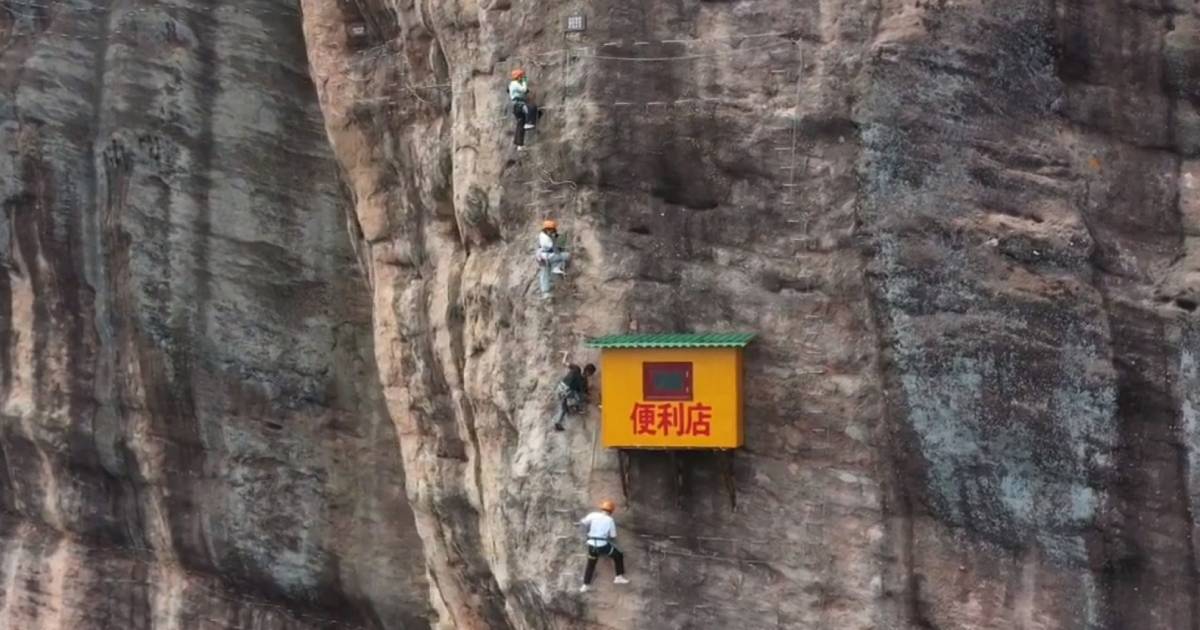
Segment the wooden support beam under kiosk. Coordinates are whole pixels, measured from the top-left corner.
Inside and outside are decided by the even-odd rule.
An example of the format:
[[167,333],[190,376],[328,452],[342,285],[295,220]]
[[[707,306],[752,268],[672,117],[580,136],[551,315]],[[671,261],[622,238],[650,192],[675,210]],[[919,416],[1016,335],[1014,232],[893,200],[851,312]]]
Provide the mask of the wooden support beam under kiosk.
[[722,451],[718,451],[717,454],[721,461],[721,467],[722,475],[729,494],[731,505],[731,510],[735,512],[737,508],[736,499],[736,486],[735,482],[734,457],[736,451],[732,449]]
[[672,473],[674,484],[676,508],[681,508],[683,504],[683,497],[685,489],[685,474],[686,458],[680,457],[677,451],[671,449],[670,456]]
[[630,467],[628,449],[618,449],[618,456],[621,485],[624,498],[628,503],[630,499],[629,485]]
[[[735,473],[735,449],[722,449],[712,451],[722,480],[729,497],[731,511],[737,511],[737,503]],[[687,464],[689,457],[682,455],[676,450],[668,450],[673,487],[675,491],[675,506],[681,509],[687,486]],[[623,496],[627,502],[631,502],[632,474],[631,449],[617,449],[620,479]]]

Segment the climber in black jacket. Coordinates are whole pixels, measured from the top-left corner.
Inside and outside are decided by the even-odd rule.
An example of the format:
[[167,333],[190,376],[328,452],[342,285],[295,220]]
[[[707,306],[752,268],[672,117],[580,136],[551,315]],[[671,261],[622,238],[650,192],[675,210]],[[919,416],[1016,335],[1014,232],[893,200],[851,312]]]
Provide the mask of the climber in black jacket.
[[567,373],[557,384],[555,393],[558,400],[558,409],[554,422],[554,428],[558,431],[564,430],[562,423],[568,413],[577,412],[581,406],[587,402],[590,392],[589,379],[596,371],[596,366],[590,363],[581,368],[577,365],[567,361],[567,353],[563,352],[563,363],[568,369]]

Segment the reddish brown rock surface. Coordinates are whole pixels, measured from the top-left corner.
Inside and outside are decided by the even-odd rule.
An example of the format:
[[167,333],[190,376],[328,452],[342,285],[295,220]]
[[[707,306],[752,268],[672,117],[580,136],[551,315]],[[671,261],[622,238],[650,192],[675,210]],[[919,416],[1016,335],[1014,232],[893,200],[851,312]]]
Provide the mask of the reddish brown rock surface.
[[422,553],[406,501],[395,431],[382,408],[371,344],[370,304],[346,230],[346,197],[324,134],[305,60],[300,13],[286,3],[255,0],[223,3],[25,2],[0,3],[0,414],[0,627],[24,630],[420,627],[429,610]]
[[[1193,2],[973,1],[556,2],[324,0],[149,4],[9,1],[0,6],[0,201],[0,348],[2,621],[19,628],[727,628],[1173,630],[1200,626],[1195,538],[1200,435],[1197,425],[1200,186],[1200,8]],[[616,457],[596,444],[597,413],[550,430],[551,394],[562,350],[587,361],[586,337],[620,331],[754,330],[760,336],[747,354],[747,445],[736,455],[737,509],[731,512],[714,459],[688,455],[682,494],[665,455],[633,456],[633,495],[617,514],[633,584],[576,593],[583,553],[573,522],[598,498],[620,495]],[[531,255],[538,223],[558,217],[577,262],[550,302],[538,301]],[[519,65],[548,112],[522,155],[513,151],[503,84]],[[588,17],[584,33],[563,34],[564,18],[577,9]]]

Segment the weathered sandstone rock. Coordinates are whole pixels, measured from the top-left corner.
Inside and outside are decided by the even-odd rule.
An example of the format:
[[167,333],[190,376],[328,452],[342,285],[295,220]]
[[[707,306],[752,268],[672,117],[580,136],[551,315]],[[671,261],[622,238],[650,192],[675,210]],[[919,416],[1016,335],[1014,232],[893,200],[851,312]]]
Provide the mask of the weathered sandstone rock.
[[[1200,249],[1200,6],[1188,1],[921,0],[595,2],[301,0],[299,11],[283,2],[11,2],[0,11],[0,202],[0,352],[3,621],[20,628],[677,628],[1172,630],[1200,625],[1197,561]],[[751,330],[760,335],[746,356],[747,446],[736,454],[737,511],[731,510],[714,457],[685,455],[682,492],[667,454],[633,454],[633,494],[617,514],[633,584],[611,586],[607,564],[593,593],[575,593],[584,558],[574,521],[600,497],[621,497],[616,455],[598,446],[596,412],[556,433],[548,426],[560,352],[586,362],[588,336],[621,331]],[[538,301],[531,255],[538,223],[557,217],[577,262],[551,302]],[[522,155],[514,151],[503,86],[512,67],[524,67],[547,114]],[[564,34],[565,17],[585,13],[586,31]]]
[[371,343],[369,302],[347,231],[347,198],[324,136],[306,64],[298,10],[284,2],[258,0],[219,3],[17,2],[0,4],[0,380],[0,628],[39,629],[421,627],[428,615],[424,562],[405,495],[395,431],[383,411]]

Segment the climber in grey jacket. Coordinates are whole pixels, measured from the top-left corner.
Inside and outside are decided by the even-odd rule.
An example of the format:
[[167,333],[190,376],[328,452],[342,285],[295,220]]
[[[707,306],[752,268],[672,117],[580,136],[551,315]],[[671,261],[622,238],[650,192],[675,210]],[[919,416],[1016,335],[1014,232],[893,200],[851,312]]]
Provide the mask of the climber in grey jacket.
[[543,299],[550,298],[553,281],[553,275],[566,275],[566,266],[570,261],[570,254],[562,250],[558,244],[557,221],[548,219],[543,222],[543,229],[538,234],[534,257],[539,266],[539,285]]

